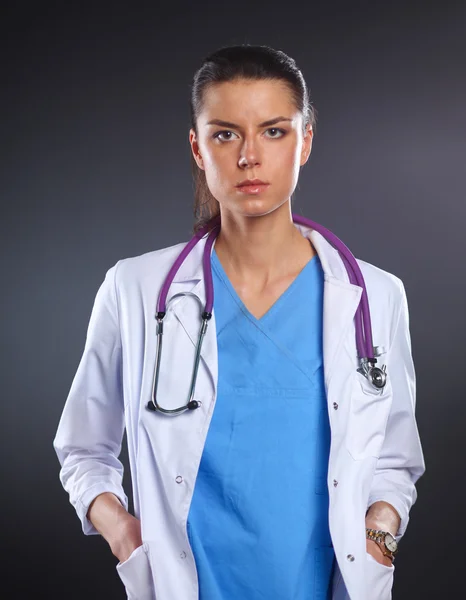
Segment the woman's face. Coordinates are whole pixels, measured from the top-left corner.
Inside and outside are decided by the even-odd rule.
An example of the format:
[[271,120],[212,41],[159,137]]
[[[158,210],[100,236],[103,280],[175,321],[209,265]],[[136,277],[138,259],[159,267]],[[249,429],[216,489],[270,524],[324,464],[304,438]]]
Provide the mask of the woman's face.
[[[205,170],[206,180],[211,193],[219,202],[222,210],[245,216],[267,214],[289,200],[296,186],[301,166],[306,163],[311,150],[313,132],[310,125],[303,136],[302,130],[302,115],[293,104],[290,91],[282,81],[254,81],[241,80],[233,82],[225,82],[211,86],[204,96],[204,107],[198,118],[198,138],[192,128],[189,137],[194,157],[199,167]],[[241,192],[237,185],[245,179],[259,179],[269,184],[257,195]],[[273,123],[263,124],[276,119]]]

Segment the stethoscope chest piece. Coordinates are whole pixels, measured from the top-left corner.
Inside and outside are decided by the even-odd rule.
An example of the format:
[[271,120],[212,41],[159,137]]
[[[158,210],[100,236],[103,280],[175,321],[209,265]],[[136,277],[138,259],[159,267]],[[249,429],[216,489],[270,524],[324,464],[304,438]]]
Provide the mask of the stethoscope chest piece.
[[369,365],[370,361],[366,358],[361,360],[361,367],[358,368],[357,371],[366,377],[376,389],[384,389],[387,380],[386,365],[384,365],[380,368],[370,364]]
[[386,365],[383,365],[382,368],[377,367],[373,367],[370,369],[369,376],[371,380],[373,386],[378,389],[382,389],[385,387],[386,383],[387,376],[386,371]]

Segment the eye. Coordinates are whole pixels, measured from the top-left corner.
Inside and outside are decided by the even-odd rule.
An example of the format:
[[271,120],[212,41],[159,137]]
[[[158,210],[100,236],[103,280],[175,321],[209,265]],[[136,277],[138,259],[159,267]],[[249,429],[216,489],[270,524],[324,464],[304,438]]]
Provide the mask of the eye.
[[[214,140],[215,139],[219,138],[221,142],[226,141],[233,138],[230,137],[225,140],[225,138],[221,139],[223,138],[219,137],[225,134],[232,134],[237,135],[232,132],[233,131],[227,130],[222,130],[213,135]],[[280,128],[272,127],[265,131],[273,131],[278,132],[282,135],[276,136],[278,135],[274,135],[270,138],[272,139],[279,138],[283,137],[286,133],[286,131]]]
[[[213,135],[214,140],[215,139],[217,138],[221,140],[219,141],[226,141],[220,138],[220,136],[223,134],[230,133],[230,134],[234,132],[227,130],[222,130],[224,131],[220,131]],[[229,139],[231,139],[230,137]]]
[[284,129],[273,127],[271,128],[270,128],[266,131],[277,131],[281,133],[281,135],[279,136],[272,136],[273,138],[282,137],[286,133]]

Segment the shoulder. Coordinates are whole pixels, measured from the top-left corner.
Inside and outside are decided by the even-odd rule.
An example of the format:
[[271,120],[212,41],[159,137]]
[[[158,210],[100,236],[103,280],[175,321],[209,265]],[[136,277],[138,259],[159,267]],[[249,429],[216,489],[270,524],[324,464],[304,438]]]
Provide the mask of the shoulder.
[[361,270],[367,289],[379,290],[394,297],[399,297],[403,291],[404,287],[402,279],[400,277],[393,273],[376,266],[364,260],[357,258],[356,260]]
[[[403,281],[400,277],[393,273],[376,266],[366,261],[360,259],[356,259],[363,275],[366,287],[372,323],[374,327],[384,331],[387,326],[386,334],[389,341],[388,345],[391,347],[393,336],[402,310],[408,311],[406,292]],[[381,334],[383,339],[385,334]]]
[[187,242],[185,241],[170,246],[133,256],[123,258],[119,260],[111,267],[115,272],[115,280],[117,287],[126,286],[143,281],[148,277],[156,278],[161,277],[165,277],[176,258],[180,253]]

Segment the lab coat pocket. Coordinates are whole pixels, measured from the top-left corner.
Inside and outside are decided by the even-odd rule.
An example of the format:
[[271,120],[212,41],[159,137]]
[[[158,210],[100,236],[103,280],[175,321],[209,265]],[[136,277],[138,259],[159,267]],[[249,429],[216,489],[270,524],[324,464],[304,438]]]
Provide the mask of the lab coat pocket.
[[376,389],[367,378],[358,372],[354,371],[351,390],[350,409],[347,422],[346,441],[346,447],[354,460],[361,460],[370,456],[379,457],[384,438],[388,418],[392,402],[392,394],[391,379],[387,377],[386,385],[381,389]]
[[155,593],[153,583],[147,544],[144,543],[133,551],[126,561],[117,563],[116,567],[117,571],[125,587],[128,600],[155,600]]
[[378,562],[370,553],[366,552],[366,576],[365,580],[366,598],[373,600],[391,600],[394,577],[395,565],[388,566]]

